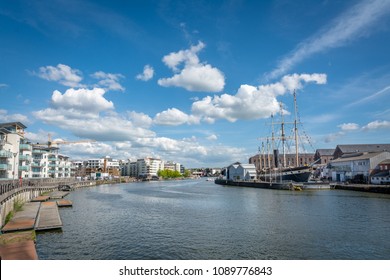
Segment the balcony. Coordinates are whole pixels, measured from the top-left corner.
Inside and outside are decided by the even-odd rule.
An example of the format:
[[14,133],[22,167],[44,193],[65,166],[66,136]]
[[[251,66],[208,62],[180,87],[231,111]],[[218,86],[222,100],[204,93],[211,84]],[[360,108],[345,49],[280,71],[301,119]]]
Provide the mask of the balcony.
[[0,170],[3,171],[10,171],[12,167],[12,165],[10,164],[2,164],[4,163],[0,164]]
[[4,150],[0,150],[0,158],[12,158],[13,156],[12,152]]
[[58,171],[54,170],[48,170],[48,173],[55,174],[53,173],[58,173]]
[[32,146],[29,144],[20,144],[19,147],[20,151],[30,151],[32,150]]
[[31,163],[31,167],[41,168],[45,166],[45,164],[33,162]]
[[58,159],[54,156],[49,156],[48,159],[50,161],[57,161]]
[[19,166],[18,170],[21,171],[30,171],[30,166],[25,165],[23,166]]
[[30,161],[31,160],[31,156],[29,155],[19,155],[19,160],[22,161]]
[[33,149],[32,153],[35,154],[42,154],[47,153],[47,151],[39,149]]
[[47,165],[50,167],[58,167],[58,164],[50,163]]

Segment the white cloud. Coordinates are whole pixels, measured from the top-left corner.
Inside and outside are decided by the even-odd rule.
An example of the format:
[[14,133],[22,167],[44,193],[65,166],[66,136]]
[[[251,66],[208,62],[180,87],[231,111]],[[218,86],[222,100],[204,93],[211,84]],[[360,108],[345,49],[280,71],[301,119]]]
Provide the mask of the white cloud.
[[216,141],[218,139],[217,135],[213,134],[205,138],[208,140],[212,141]]
[[357,130],[359,129],[359,125],[355,123],[343,123],[345,124],[341,124],[337,126],[343,131],[352,131]]
[[49,81],[54,81],[58,82],[63,85],[71,87],[78,87],[82,86],[80,83],[83,79],[79,70],[75,69],[63,64],[58,64],[56,67],[52,66],[40,67],[38,73],[33,73],[36,75],[41,78],[45,79]]
[[215,95],[214,97],[208,96],[192,104],[192,114],[201,118],[203,121],[212,122],[216,119],[225,119],[231,122],[241,119],[253,119],[266,118],[279,111],[279,103],[276,97],[303,87],[303,82],[314,82],[318,84],[322,84],[326,83],[326,74],[291,74],[283,77],[280,82],[272,84],[258,86],[242,85],[237,91],[236,95],[223,94],[219,96]]
[[4,87],[8,87],[8,85],[3,83],[1,83],[0,86],[0,88]]
[[119,82],[120,79],[125,77],[121,74],[117,74],[107,73],[100,71],[98,71],[90,76],[96,79],[99,79],[98,86],[102,87],[107,90],[122,91],[126,90],[125,89]]
[[194,124],[199,123],[200,119],[196,117],[191,115],[187,115],[187,114],[175,108],[171,108],[171,109],[166,110],[157,114],[156,115],[154,119],[154,123],[160,125],[164,125],[173,126],[185,124]]
[[8,112],[9,111],[0,109],[0,121],[3,122],[20,122],[24,124],[28,124],[30,123],[30,119],[26,116],[22,114],[8,114]]
[[154,68],[149,65],[145,65],[143,71],[143,73],[137,75],[136,78],[136,79],[144,81],[147,81],[153,78],[154,74]]
[[127,112],[129,118],[133,123],[134,125],[145,128],[149,128],[152,124],[153,123],[153,119],[146,114],[142,113],[134,112],[136,111],[130,111],[132,112]]
[[381,18],[390,12],[390,1],[384,0],[374,0],[370,1],[362,1],[350,9],[333,20],[331,24],[321,30],[316,34],[301,43],[288,55],[280,61],[276,69],[267,75],[270,78],[275,78],[285,73],[297,64],[314,54],[326,51],[326,50],[343,46],[354,40],[368,35],[373,30],[370,30],[376,22],[380,22]]
[[[187,50],[182,50],[176,53],[173,52],[163,57],[163,62],[177,74],[170,78],[163,78],[158,80],[159,85],[167,87],[173,86],[178,87],[182,87],[189,91],[219,92],[223,90],[225,83],[225,78],[222,72],[218,69],[206,63],[200,63],[197,53],[204,48],[205,44],[199,41],[198,45],[194,46]],[[185,64],[182,69],[178,68],[181,64]]]
[[[105,89],[96,88],[91,90],[85,89],[68,89],[63,95],[57,90],[53,92],[51,105],[53,107],[33,112],[33,115],[38,119],[48,124],[59,126],[61,128],[70,131],[75,135],[79,137],[105,141],[118,141],[131,140],[135,138],[150,137],[154,137],[155,133],[141,126],[137,126],[126,116],[120,116],[113,111],[114,107],[114,103],[104,98]],[[129,114],[134,118],[141,116],[139,115]]]
[[369,123],[361,129],[368,131],[367,130],[387,129],[390,129],[390,121],[381,121],[377,120]]
[[25,131],[25,137],[30,141],[34,143],[46,143],[48,140],[48,134],[52,135],[52,136],[56,134],[54,132],[50,132],[40,129],[38,129],[40,130],[36,133],[29,131]]
[[57,90],[54,91],[52,95],[52,104],[55,108],[59,108],[67,110],[73,110],[88,113],[98,113],[102,111],[105,111],[114,109],[114,103],[104,98],[105,90],[101,88],[95,88],[90,90],[82,88],[83,89],[69,89],[63,94]]
[[362,98],[358,100],[347,105],[345,106],[347,107],[356,106],[354,105],[361,104],[366,104],[366,103],[371,101],[381,96],[385,93],[390,93],[390,86],[386,86],[386,87],[364,98]]

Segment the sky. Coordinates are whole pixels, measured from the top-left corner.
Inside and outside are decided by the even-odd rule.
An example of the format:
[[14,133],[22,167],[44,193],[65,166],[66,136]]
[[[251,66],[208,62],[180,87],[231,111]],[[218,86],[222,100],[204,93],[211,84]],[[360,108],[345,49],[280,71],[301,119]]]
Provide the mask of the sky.
[[[249,157],[267,150],[266,138],[271,135],[272,129],[278,134],[281,118],[286,122],[286,135],[292,135],[291,123],[295,117],[293,91],[296,91],[300,137],[300,152],[313,152],[317,149],[334,148],[339,144],[363,144],[390,143],[390,0],[345,0],[203,1],[143,1],[111,1],[53,0],[49,1],[3,0],[0,4],[0,122],[21,122],[27,126],[25,136],[34,143],[44,143],[50,134],[53,139],[68,141],[95,140],[88,142],[60,145],[60,151],[75,160],[109,156],[122,160],[152,157],[181,163],[187,167],[223,167],[237,161],[247,162]],[[294,146],[288,143],[289,151],[293,152]]]

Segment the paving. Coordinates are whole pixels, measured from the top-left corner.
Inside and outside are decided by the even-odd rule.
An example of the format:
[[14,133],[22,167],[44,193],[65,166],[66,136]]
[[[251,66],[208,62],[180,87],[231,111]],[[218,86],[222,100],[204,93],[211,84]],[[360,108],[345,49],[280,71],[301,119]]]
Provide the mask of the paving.
[[37,253],[35,247],[35,242],[36,238],[35,231],[24,231],[20,232],[7,233],[0,235],[0,256],[1,260],[34,260],[38,259]]
[[29,230],[34,229],[34,228],[36,221],[37,216],[40,206],[41,203],[37,202],[28,202],[30,203],[25,203],[22,208],[22,210],[15,213],[13,218],[2,228],[2,233],[8,232],[24,230]]

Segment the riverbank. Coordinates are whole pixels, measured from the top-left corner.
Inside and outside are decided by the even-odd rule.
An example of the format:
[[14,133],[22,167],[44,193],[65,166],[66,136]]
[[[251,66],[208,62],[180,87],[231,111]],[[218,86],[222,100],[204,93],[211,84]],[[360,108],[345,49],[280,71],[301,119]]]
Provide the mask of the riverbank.
[[332,188],[339,190],[357,191],[364,192],[377,193],[386,194],[390,194],[390,185],[382,185],[362,184],[341,184],[337,183],[335,184],[331,184]]

